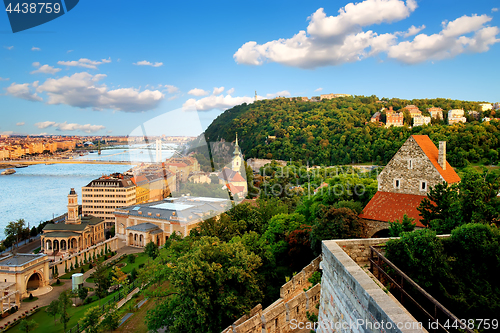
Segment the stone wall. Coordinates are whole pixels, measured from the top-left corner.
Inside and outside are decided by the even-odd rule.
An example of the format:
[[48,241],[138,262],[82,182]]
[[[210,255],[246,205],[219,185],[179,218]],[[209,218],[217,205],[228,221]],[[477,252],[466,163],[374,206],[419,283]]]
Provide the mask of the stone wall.
[[381,243],[383,239],[373,240],[354,240],[338,241],[332,240],[323,242],[323,260],[321,265],[323,272],[321,288],[321,297],[319,315],[319,327],[318,332],[325,333],[341,332],[386,333],[401,332],[410,333],[425,332],[421,327],[420,323],[416,322],[399,303],[388,295],[372,280],[350,256],[354,257],[359,261],[364,260],[369,249],[368,244],[373,243]]
[[[443,178],[423,151],[413,137],[410,137],[397,152],[384,169],[378,176],[378,191],[418,195],[427,195],[428,189],[445,180]],[[421,190],[421,181],[427,181],[426,190]],[[394,185],[397,178],[401,184],[399,190]]]
[[320,283],[312,286],[308,280],[314,272],[318,271],[320,266],[321,258],[319,257],[314,260],[299,273],[294,276],[291,280],[281,287],[280,292],[280,298],[264,310],[260,304],[251,310],[249,314],[243,316],[230,326],[221,332],[223,333],[282,333],[293,332],[291,322],[299,322],[303,323],[307,322],[307,317],[306,312],[318,314],[317,304],[319,304],[321,287]]

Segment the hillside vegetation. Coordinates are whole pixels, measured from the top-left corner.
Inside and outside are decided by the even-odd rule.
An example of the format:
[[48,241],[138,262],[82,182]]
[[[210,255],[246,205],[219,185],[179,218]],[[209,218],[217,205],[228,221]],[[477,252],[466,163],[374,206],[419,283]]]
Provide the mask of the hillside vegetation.
[[[433,124],[410,129],[409,126],[385,128],[370,122],[371,116],[383,107],[393,106],[394,110],[399,110],[410,104],[415,104],[426,116],[428,107],[441,107],[446,118],[447,110],[458,108],[479,111],[478,102],[443,99],[420,99],[416,100],[388,99],[379,100],[376,96],[365,97],[358,96],[313,102],[308,102],[283,98],[279,99],[257,101],[249,105],[243,104],[227,110],[216,118],[205,132],[206,142],[233,141],[238,132],[239,143],[246,158],[267,158],[300,161],[304,163],[331,165],[354,163],[367,163],[383,164],[387,163],[411,134],[427,134],[436,144],[442,140],[447,141],[448,159],[454,167],[462,167],[470,163],[493,164],[497,162],[500,143],[500,123],[498,119],[482,123],[469,116],[466,124],[447,125],[445,121],[433,120]],[[481,117],[486,116],[495,117],[495,110],[481,113]],[[409,115],[405,115],[405,122],[408,122]]]

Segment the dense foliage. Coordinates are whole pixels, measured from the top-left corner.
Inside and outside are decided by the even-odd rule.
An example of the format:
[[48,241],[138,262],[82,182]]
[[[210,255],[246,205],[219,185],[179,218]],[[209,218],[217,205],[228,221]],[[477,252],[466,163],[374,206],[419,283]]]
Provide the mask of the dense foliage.
[[389,241],[386,246],[386,254],[389,259],[459,318],[497,318],[500,311],[500,281],[498,277],[500,273],[500,231],[497,227],[478,223],[474,224],[470,223],[458,227],[453,230],[449,239],[437,238],[434,231],[426,229],[402,233],[401,238]]
[[[436,145],[440,140],[447,141],[449,162],[454,166],[464,166],[470,163],[495,163],[498,159],[498,151],[500,147],[500,122],[496,120],[481,123],[468,116],[468,124],[445,125],[446,111],[450,109],[479,110],[478,103],[445,99],[417,99],[413,100],[391,99],[379,99],[375,96],[366,97],[358,96],[346,98],[340,98],[318,102],[308,102],[283,98],[258,101],[251,104],[242,104],[225,111],[205,131],[206,142],[217,142],[222,139],[232,142],[238,132],[239,143],[246,158],[268,158],[308,162],[315,164],[332,165],[367,162],[378,164],[386,164],[411,134],[427,134]],[[411,129],[407,126],[386,128],[370,122],[371,116],[383,107],[393,106],[394,110],[399,110],[409,104],[417,105],[425,116],[429,107],[441,107],[444,111],[445,121],[433,121],[432,126],[422,126]],[[494,116],[494,111],[487,111],[479,116]]]

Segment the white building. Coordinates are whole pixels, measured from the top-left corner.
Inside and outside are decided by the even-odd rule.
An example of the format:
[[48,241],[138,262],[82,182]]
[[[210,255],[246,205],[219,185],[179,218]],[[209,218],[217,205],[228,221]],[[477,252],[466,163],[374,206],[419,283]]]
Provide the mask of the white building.
[[466,119],[464,116],[465,113],[463,109],[453,109],[448,111],[448,124],[450,125],[455,124],[460,122],[465,123],[466,123],[467,120]]
[[431,123],[431,117],[429,116],[417,116],[413,118],[413,125],[414,127],[417,126],[427,125]]
[[479,105],[481,109],[481,111],[485,111],[494,109],[493,108],[493,105],[489,103],[483,103],[479,104]]

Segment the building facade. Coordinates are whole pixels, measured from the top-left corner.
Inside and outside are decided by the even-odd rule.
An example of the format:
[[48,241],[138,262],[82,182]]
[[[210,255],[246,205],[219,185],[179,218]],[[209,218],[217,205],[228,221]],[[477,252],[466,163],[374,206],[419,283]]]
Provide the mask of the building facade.
[[160,201],[140,204],[132,206],[119,208],[115,211],[116,235],[125,242],[128,246],[143,247],[149,242],[152,241],[160,246],[164,244],[168,237],[174,233],[186,236],[202,221],[212,217],[216,217],[228,209],[230,205],[230,201],[226,199],[201,197],[195,197],[186,196],[178,198],[167,198]]
[[91,215],[104,220],[107,228],[108,229],[114,226],[114,211],[118,208],[132,205],[136,203],[136,186],[131,179],[119,174],[112,174],[92,181],[86,186],[82,188],[82,215]]
[[402,146],[378,176],[378,191],[365,208],[360,216],[365,219],[386,222],[390,221],[401,220],[404,214],[414,219],[418,226],[422,226],[417,208],[420,203],[427,195],[430,188],[445,181],[449,184],[459,182],[460,178],[446,160],[446,141],[439,142],[439,150],[427,135],[412,135]]
[[444,119],[443,116],[443,109],[435,107],[430,107],[432,108],[427,108],[427,110],[432,118],[437,119]]
[[101,218],[90,215],[79,216],[78,212],[79,208],[77,195],[73,187],[68,196],[68,214],[64,223],[48,224],[44,227],[41,237],[41,252],[56,256],[71,254],[85,249],[93,245],[105,241],[105,221]]
[[417,116],[413,118],[413,125],[414,127],[417,126],[427,125],[431,123],[431,117],[429,116]]
[[450,125],[455,124],[460,122],[465,123],[467,122],[467,120],[464,116],[465,113],[463,109],[453,109],[448,111],[448,124]]
[[392,106],[390,106],[388,110],[386,112],[386,123],[385,127],[389,127],[391,126],[398,127],[402,127],[403,125],[404,120],[404,116],[402,112],[396,112],[394,111]]

